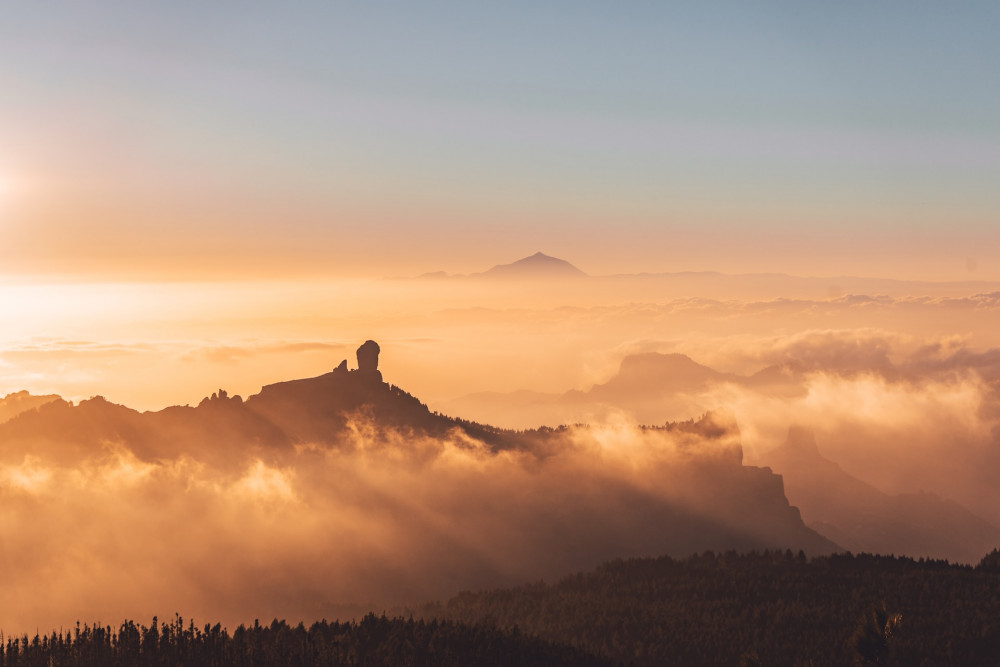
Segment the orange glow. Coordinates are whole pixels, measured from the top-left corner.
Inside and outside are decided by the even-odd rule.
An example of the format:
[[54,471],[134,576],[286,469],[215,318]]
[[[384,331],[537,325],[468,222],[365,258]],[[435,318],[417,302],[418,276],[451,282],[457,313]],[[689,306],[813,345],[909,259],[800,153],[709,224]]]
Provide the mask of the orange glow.
[[[200,623],[330,619],[451,597],[460,590],[560,578],[616,558],[775,548],[824,554],[878,533],[885,551],[974,562],[984,543],[1000,544],[1000,95],[995,3],[908,7],[903,3],[688,3],[297,3],[293,12],[277,3],[4,3],[0,31],[0,601],[0,635],[181,615]],[[840,490],[863,487],[886,508],[929,506],[939,525],[967,526],[967,534],[926,532],[920,511],[909,511],[908,542],[895,539],[896,514],[839,505]],[[809,497],[810,476],[777,475],[801,444],[834,482]]]
[[[802,279],[779,275],[672,274],[659,276],[595,277],[339,279],[126,283],[9,282],[0,288],[7,323],[0,335],[0,395],[23,389],[80,402],[94,395],[143,411],[198,403],[221,388],[247,398],[271,383],[323,375],[346,359],[353,368],[358,342],[371,338],[380,342],[382,376],[444,414],[520,429],[585,421],[592,427],[559,435],[540,458],[522,451],[491,452],[483,443],[460,433],[425,439],[381,431],[362,414],[352,425],[353,441],[339,450],[304,441],[289,449],[268,449],[250,438],[231,450],[216,441],[179,439],[168,453],[143,450],[127,429],[80,448],[73,438],[10,440],[0,461],[0,495],[24,555],[6,554],[5,567],[59,573],[48,590],[12,590],[20,611],[0,619],[6,628],[155,613],[164,605],[236,624],[253,608],[263,615],[334,616],[378,599],[396,603],[449,594],[455,585],[492,585],[560,574],[630,550],[661,548],[600,531],[617,524],[622,490],[715,515],[719,500],[674,479],[690,450],[709,457],[742,450],[746,463],[764,465],[793,422],[815,429],[826,453],[849,473],[889,493],[928,490],[962,504],[987,521],[1000,523],[1000,499],[988,471],[998,429],[994,358],[1000,345],[998,289],[976,283],[911,283],[869,279]],[[719,408],[735,416],[740,438],[680,445],[673,434],[643,431],[637,425],[689,419]],[[578,561],[552,548],[533,551],[561,515],[580,512],[600,517]],[[191,586],[160,585],[164,543]],[[75,543],[73,556],[59,556],[49,532],[31,526],[49,526]],[[475,507],[510,509],[486,523]],[[22,397],[6,399],[0,414],[13,416]],[[86,409],[113,416],[118,409],[98,401]],[[210,566],[221,556],[231,565],[221,574]],[[359,575],[348,565],[370,563]]]

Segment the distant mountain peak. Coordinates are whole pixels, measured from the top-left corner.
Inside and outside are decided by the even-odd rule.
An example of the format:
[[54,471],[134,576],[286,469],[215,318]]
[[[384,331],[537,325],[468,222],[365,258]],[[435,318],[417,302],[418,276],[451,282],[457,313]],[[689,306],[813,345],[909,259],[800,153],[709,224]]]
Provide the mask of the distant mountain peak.
[[498,265],[478,275],[493,277],[582,277],[588,275],[567,261],[547,255],[539,251],[534,254],[511,263]]

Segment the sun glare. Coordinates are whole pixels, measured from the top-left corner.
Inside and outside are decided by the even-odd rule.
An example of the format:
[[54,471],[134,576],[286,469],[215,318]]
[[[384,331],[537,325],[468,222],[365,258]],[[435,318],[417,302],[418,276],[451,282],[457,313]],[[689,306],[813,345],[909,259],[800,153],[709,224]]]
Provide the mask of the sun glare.
[[12,199],[19,187],[18,181],[7,172],[3,171],[0,171],[0,205],[7,203]]

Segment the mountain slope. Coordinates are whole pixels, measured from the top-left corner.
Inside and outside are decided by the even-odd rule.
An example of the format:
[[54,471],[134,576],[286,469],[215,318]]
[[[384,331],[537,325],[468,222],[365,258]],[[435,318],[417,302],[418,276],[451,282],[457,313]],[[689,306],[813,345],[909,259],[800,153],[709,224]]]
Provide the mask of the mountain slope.
[[968,563],[975,562],[1000,542],[1000,530],[957,504],[930,493],[889,495],[847,473],[836,463],[822,456],[811,430],[792,426],[784,444],[763,456],[763,462],[783,476],[789,501],[799,507],[807,524],[851,551],[926,557]]
[[903,616],[899,632],[892,638],[889,665],[995,665],[1000,651],[1000,629],[995,620],[1000,612],[1000,573],[933,562],[922,562],[901,558],[839,554],[810,560],[789,552],[737,554],[700,554],[679,561],[671,558],[620,560],[549,583],[538,582],[511,588],[464,592],[446,602],[405,610],[420,618],[445,618],[469,623],[486,622],[599,652],[624,665],[737,665],[742,664],[840,666],[860,663],[851,641],[860,620],[883,605]]
[[[143,414],[97,397],[75,406],[59,400],[0,424],[1,460],[18,465],[26,455],[47,457],[61,462],[82,461],[112,450],[127,450],[142,460],[154,463],[188,456],[221,469],[237,469],[255,459],[285,465],[305,446],[352,453],[360,446],[397,452],[403,462],[432,446],[435,453],[445,442],[490,466],[520,469],[550,465],[561,481],[567,466],[578,466],[581,483],[604,456],[617,467],[620,446],[635,447],[634,457],[649,458],[644,476],[658,475],[654,484],[611,469],[593,477],[589,494],[572,487],[546,492],[552,499],[536,502],[561,504],[550,517],[537,508],[520,519],[538,526],[522,526],[520,539],[537,540],[533,547],[552,554],[550,572],[625,554],[686,553],[707,549],[801,548],[811,553],[827,553],[838,547],[804,526],[797,512],[785,498],[780,478],[766,469],[744,466],[736,421],[715,415],[659,427],[612,432],[581,426],[509,431],[434,413],[412,395],[383,381],[375,365],[348,371],[345,361],[334,371],[312,378],[273,383],[245,401],[221,390],[195,407],[177,406]],[[588,552],[578,561],[566,550],[565,535],[598,530],[602,547]],[[685,367],[692,375],[704,375],[704,367],[671,356],[671,367]],[[567,520],[559,534],[538,527],[561,516]],[[531,494],[542,493],[543,477],[523,479]],[[493,461],[503,451],[513,452],[511,462]]]
[[0,399],[0,423],[5,422],[23,412],[29,411],[51,402],[62,399],[57,395],[33,395],[26,391],[19,391],[8,395]]

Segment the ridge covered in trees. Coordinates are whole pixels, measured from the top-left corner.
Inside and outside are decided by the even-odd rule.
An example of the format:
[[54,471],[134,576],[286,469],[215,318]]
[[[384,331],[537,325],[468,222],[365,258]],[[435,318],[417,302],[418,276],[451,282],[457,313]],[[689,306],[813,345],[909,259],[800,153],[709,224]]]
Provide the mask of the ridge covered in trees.
[[117,627],[94,625],[46,635],[7,637],[0,640],[0,667],[82,665],[100,666],[335,665],[706,665],[812,666],[860,664],[897,665],[995,665],[1000,648],[1000,552],[993,550],[976,567],[890,556],[838,554],[807,559],[803,552],[702,553],[682,560],[665,557],[610,561],[591,572],[572,575],[554,584],[536,583],[514,588],[462,593],[447,602],[426,605],[393,618],[369,614],[358,621],[290,625],[284,621],[238,627],[232,634],[217,624],[200,628],[178,616],[172,621],[144,626],[128,620]]
[[812,665],[886,664],[891,665],[995,665],[1000,657],[1000,569],[996,550],[976,567],[890,556],[838,554],[807,559],[803,553],[773,551],[741,554],[708,552],[680,560],[667,557],[611,561],[588,573],[575,574],[553,584],[535,583],[514,588],[462,593],[445,603],[428,605],[415,611],[415,615],[519,629],[551,641],[566,643],[625,664],[648,665]]
[[301,623],[294,627],[283,621],[274,620],[270,625],[239,626],[231,635],[219,625],[198,627],[178,616],[171,622],[158,623],[155,617],[149,627],[128,620],[115,629],[109,626],[86,626],[45,636],[6,638],[0,645],[0,667],[147,667],[286,666],[291,667],[357,665],[429,666],[562,665],[599,666],[613,664],[578,649],[521,634],[516,628],[505,630],[446,621],[419,621],[368,614],[358,622],[316,622],[307,628]]

